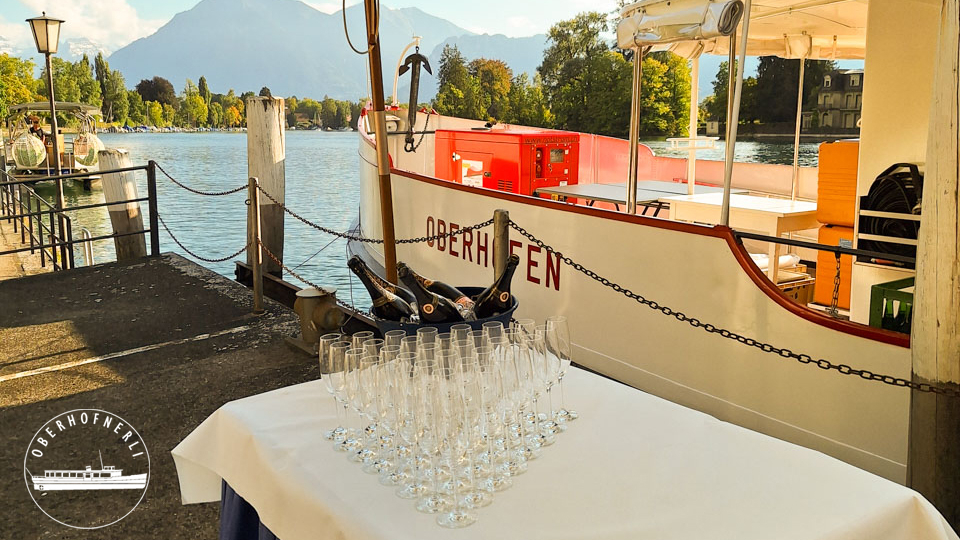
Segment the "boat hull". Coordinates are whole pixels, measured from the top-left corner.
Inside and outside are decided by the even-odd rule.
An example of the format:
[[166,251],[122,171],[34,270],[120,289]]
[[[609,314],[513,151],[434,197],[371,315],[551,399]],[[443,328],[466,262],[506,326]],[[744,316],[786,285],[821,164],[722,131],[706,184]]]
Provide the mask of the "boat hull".
[[[557,256],[511,230],[511,250],[522,258],[513,285],[521,304],[517,316],[541,319],[560,313],[569,318],[576,362],[640,389],[756,431],[813,448],[901,483],[905,482],[910,392],[906,390],[818,369],[694,327],[641,304],[558,261]],[[607,279],[685,315],[773,346],[897,377],[910,378],[910,350],[899,340],[850,323],[833,322],[809,314],[780,295],[755,267],[725,227],[701,227],[564,204],[464,186],[394,169],[392,175],[396,237],[409,238],[442,233],[488,220],[495,209],[508,209],[511,219],[549,245]],[[492,282],[492,228],[451,240],[399,245],[397,257],[426,275],[448,282],[483,285]],[[375,148],[361,131],[361,232],[367,237],[381,237]],[[372,259],[383,261],[379,246],[363,244]],[[407,164],[421,158],[393,157]],[[392,157],[401,155],[403,150],[390,148]],[[638,417],[636,429],[643,429],[643,419]]]

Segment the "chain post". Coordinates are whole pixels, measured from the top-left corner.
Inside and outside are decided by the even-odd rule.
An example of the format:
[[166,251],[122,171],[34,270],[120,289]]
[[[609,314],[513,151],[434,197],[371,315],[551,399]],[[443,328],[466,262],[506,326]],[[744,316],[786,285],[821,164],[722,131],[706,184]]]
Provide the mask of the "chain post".
[[501,276],[506,267],[510,252],[509,243],[509,238],[510,220],[508,211],[501,209],[496,209],[493,214],[494,234],[494,244],[493,261],[494,275],[493,279],[496,280]]
[[150,254],[155,257],[159,256],[160,252],[158,213],[158,203],[156,179],[156,173],[157,165],[155,161],[149,160],[147,167],[147,178],[150,232]]
[[262,250],[260,231],[260,212],[258,182],[257,178],[250,177],[248,187],[248,202],[249,207],[248,216],[248,246],[253,250],[250,258],[253,274],[253,313],[258,315],[264,313],[263,302]]

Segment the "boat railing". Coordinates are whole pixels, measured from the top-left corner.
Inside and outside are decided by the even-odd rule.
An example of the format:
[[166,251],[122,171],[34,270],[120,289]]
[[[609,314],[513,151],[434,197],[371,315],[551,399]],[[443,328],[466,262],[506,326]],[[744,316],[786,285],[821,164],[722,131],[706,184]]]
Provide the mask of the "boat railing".
[[[39,251],[42,268],[50,260],[55,271],[75,268],[74,246],[81,243],[89,247],[94,242],[112,240],[120,237],[149,234],[150,256],[158,256],[160,252],[156,180],[156,163],[151,161],[144,165],[105,170],[18,179],[4,171],[0,171],[0,219],[13,223],[14,232],[20,231],[22,247],[0,252],[0,256],[29,252],[34,255]],[[148,196],[118,201],[70,206],[60,209],[37,193],[30,185],[38,182],[77,179],[136,171],[146,171]],[[73,240],[72,221],[68,213],[83,210],[146,202],[149,209],[149,227],[140,230],[96,236],[85,235],[79,240]],[[87,262],[92,263],[92,250]]]

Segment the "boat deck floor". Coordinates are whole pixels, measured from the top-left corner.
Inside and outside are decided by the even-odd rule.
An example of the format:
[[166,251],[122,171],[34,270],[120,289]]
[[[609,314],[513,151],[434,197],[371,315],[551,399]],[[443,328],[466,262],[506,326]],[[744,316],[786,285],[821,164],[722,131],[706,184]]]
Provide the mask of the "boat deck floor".
[[[283,342],[298,329],[296,314],[279,304],[265,299],[267,312],[261,316],[252,316],[250,290],[172,253],[157,257],[0,281],[0,432],[5,440],[0,450],[0,464],[9,474],[0,475],[0,500],[4,501],[3,536],[11,538],[90,538],[89,531],[70,529],[51,520],[33,504],[20,471],[30,439],[43,424],[60,413],[79,408],[101,408],[127,420],[138,429],[151,455],[151,475],[147,493],[137,509],[122,521],[97,531],[96,538],[218,538],[218,504],[181,506],[176,470],[169,451],[211,413],[228,401],[317,378],[317,362]],[[79,513],[92,511],[82,506],[83,490],[69,493]]]

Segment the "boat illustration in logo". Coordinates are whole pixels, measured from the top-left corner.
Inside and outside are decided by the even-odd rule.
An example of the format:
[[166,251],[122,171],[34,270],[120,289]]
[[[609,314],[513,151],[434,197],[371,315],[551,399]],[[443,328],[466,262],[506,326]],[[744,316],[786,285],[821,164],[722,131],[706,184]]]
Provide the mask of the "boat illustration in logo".
[[80,490],[109,490],[132,489],[145,489],[148,474],[122,475],[122,469],[118,469],[113,466],[103,466],[102,455],[100,459],[101,469],[93,469],[88,465],[82,470],[45,470],[43,475],[31,475],[34,490],[41,491]]

